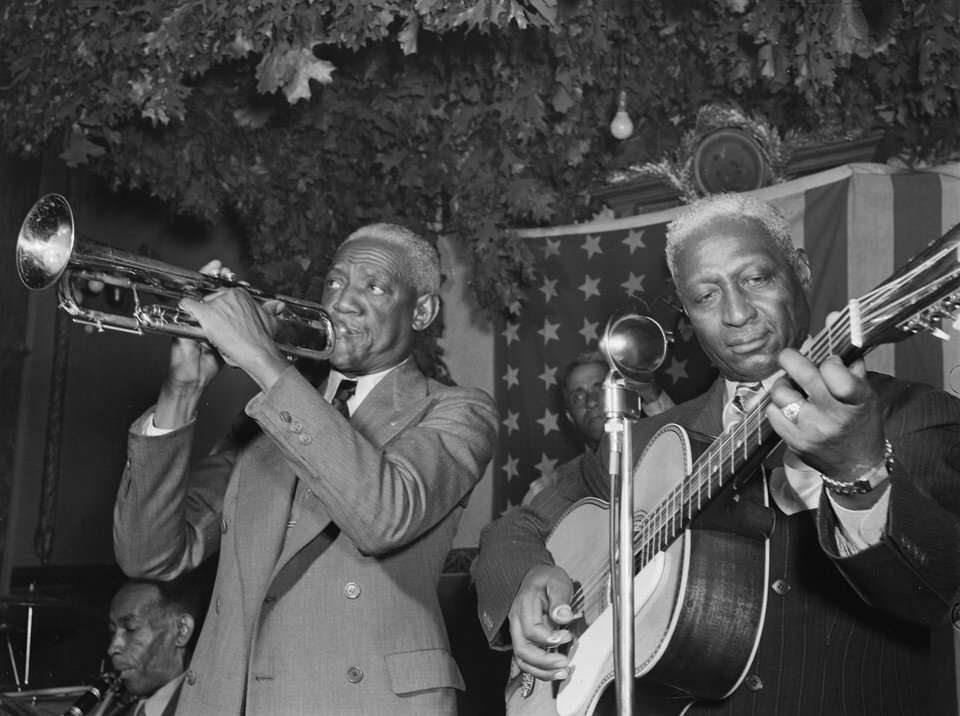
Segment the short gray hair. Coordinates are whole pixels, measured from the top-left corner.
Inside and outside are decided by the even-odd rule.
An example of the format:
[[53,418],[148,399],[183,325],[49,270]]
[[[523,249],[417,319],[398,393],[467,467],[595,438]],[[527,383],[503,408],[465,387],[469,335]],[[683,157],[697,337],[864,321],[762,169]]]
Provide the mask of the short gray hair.
[[683,209],[667,226],[665,254],[668,267],[673,278],[678,279],[677,255],[687,239],[713,222],[722,219],[733,218],[757,224],[768,238],[772,240],[794,270],[799,267],[796,247],[790,234],[786,219],[781,211],[774,206],[749,194],[721,193],[699,199]]
[[418,296],[439,293],[441,281],[440,259],[436,248],[417,233],[402,225],[387,223],[374,223],[360,228],[349,235],[341,244],[341,248],[352,241],[364,238],[380,240],[401,248],[406,254],[411,272],[410,278]]

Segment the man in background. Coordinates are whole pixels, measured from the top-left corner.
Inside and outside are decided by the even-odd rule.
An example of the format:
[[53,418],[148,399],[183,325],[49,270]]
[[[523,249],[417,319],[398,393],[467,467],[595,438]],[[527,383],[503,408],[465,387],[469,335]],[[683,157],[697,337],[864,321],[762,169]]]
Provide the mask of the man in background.
[[190,656],[199,619],[200,601],[198,592],[188,580],[182,579],[171,582],[161,582],[149,580],[129,580],[118,590],[112,602],[109,615],[110,640],[107,653],[122,685],[122,690],[115,703],[104,703],[96,713],[103,716],[171,716],[175,713]]
[[[588,351],[577,356],[564,366],[558,378],[562,391],[566,417],[576,428],[584,443],[584,452],[559,466],[556,470],[532,481],[521,504],[528,505],[543,488],[558,485],[567,475],[580,471],[583,459],[596,460],[596,452],[604,433],[605,419],[602,403],[603,384],[609,372],[608,362],[599,351]],[[649,416],[656,415],[674,406],[674,402],[667,393],[659,387],[655,374],[651,374],[650,383],[632,383],[641,400],[641,408],[644,415]]]

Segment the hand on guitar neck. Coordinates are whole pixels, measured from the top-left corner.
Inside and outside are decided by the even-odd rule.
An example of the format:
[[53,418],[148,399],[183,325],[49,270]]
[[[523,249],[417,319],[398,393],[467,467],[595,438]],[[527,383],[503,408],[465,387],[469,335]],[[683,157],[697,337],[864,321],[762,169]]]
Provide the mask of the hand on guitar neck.
[[515,597],[509,613],[509,624],[515,659],[522,671],[544,681],[566,679],[568,661],[565,655],[556,651],[558,647],[571,641],[574,635],[564,627],[582,616],[573,612],[570,605],[573,594],[573,584],[568,574],[560,567],[549,565],[538,565],[527,572]]
[[[881,409],[877,395],[866,379],[862,360],[854,361],[848,368],[837,356],[829,356],[817,366],[795,349],[785,349],[779,354],[778,362],[786,373],[771,388],[766,414],[771,426],[793,452],[806,464],[837,482],[850,483],[885,463],[884,440]],[[883,493],[882,489],[861,494],[833,495],[839,504],[850,509],[869,509]],[[800,404],[791,416],[788,406]]]

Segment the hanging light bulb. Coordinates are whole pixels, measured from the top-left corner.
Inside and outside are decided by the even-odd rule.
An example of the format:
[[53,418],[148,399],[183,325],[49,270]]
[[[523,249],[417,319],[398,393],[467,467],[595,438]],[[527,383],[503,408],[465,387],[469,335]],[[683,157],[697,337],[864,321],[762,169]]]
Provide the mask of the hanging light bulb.
[[632,134],[634,129],[634,125],[627,112],[627,95],[626,90],[621,89],[619,93],[617,111],[610,125],[610,132],[616,139],[623,140],[629,138]]

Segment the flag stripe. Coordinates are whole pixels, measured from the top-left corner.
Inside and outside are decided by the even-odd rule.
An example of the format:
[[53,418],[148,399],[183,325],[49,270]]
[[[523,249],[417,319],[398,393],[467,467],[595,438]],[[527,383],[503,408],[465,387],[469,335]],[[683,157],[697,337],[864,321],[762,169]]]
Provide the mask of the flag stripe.
[[[847,218],[848,230],[848,290],[850,298],[862,296],[894,273],[894,254],[893,185],[888,174],[865,174],[856,176],[854,189],[850,193],[849,213]],[[870,370],[891,374],[895,374],[895,348],[891,345],[882,345],[866,357],[866,365]]]
[[[895,267],[901,267],[929,243],[942,235],[941,185],[939,176],[932,173],[894,174],[891,179],[893,185],[894,207],[894,257]],[[896,364],[898,377],[937,385],[941,382],[943,373],[943,349],[938,338],[925,333],[896,344]]]
[[806,250],[810,261],[813,280],[813,289],[811,293],[811,327],[814,334],[824,326],[827,313],[839,309],[846,303],[848,295],[847,282],[847,224],[847,198],[851,182],[847,180],[809,189],[805,193],[805,208],[803,219]]

